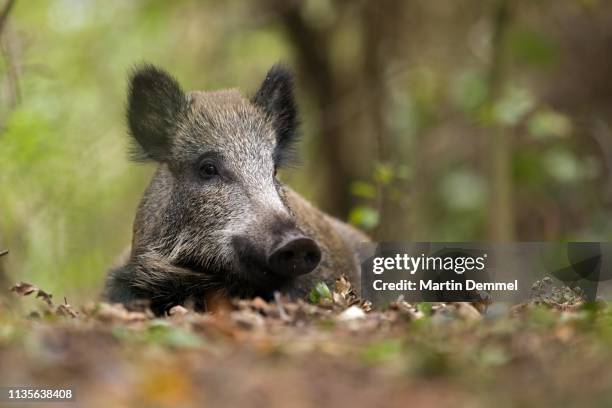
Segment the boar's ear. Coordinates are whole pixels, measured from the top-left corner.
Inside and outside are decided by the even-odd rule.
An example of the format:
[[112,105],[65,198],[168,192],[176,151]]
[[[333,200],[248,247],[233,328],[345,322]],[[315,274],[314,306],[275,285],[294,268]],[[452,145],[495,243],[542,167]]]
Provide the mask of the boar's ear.
[[128,97],[127,117],[131,134],[137,143],[133,156],[136,160],[147,161],[145,160],[165,161],[168,157],[173,135],[176,130],[180,117],[186,106],[186,97],[176,79],[163,70],[151,65],[144,65],[136,68],[130,78]]
[[285,161],[291,154],[291,145],[297,138],[298,117],[296,105],[293,92],[294,84],[293,76],[290,70],[284,66],[277,64],[270,69],[259,89],[252,99],[252,103],[261,108],[271,119],[277,135],[277,145],[275,155],[276,161]]

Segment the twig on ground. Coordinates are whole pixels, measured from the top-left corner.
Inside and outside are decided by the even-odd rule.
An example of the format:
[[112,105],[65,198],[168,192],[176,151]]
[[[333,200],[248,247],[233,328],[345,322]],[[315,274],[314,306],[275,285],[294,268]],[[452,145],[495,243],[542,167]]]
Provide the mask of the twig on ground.
[[279,313],[279,317],[284,321],[290,321],[290,318],[286,312],[283,306],[282,302],[282,298],[280,292],[276,291],[274,293],[275,302]]

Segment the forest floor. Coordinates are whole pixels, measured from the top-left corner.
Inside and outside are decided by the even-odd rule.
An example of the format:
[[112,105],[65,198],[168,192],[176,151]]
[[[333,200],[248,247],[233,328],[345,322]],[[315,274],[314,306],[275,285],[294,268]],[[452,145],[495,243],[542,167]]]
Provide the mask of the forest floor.
[[[147,311],[129,311],[118,305],[93,303],[77,308],[55,300],[43,290],[24,282],[14,287],[11,296],[0,305],[0,387],[25,386],[74,390],[74,401],[47,404],[51,406],[108,407],[166,407],[239,406],[247,407],[382,406],[612,406],[612,310],[606,304],[587,304],[538,300],[495,313],[493,304],[485,314],[483,305],[461,304],[411,304],[399,301],[382,310],[370,310],[369,304],[356,298],[345,281],[339,281],[334,290],[314,290],[311,302],[290,302],[278,295],[275,302],[237,300],[217,308],[216,313],[200,314],[178,306],[166,318],[156,318]],[[9,402],[0,400],[0,406],[48,406],[39,402]]]

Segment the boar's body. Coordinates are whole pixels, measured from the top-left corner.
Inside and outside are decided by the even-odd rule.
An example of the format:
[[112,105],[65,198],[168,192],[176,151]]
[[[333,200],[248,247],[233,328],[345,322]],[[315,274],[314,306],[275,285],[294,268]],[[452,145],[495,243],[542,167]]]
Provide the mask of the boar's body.
[[235,91],[199,92],[183,93],[176,80],[163,71],[151,66],[145,66],[133,74],[128,99],[128,121],[140,158],[157,162],[158,168],[139,206],[134,223],[132,246],[129,259],[108,274],[105,296],[109,301],[127,304],[141,300],[149,301],[154,311],[159,314],[178,304],[193,302],[196,308],[206,309],[205,299],[213,293],[244,297],[259,296],[270,298],[277,290],[295,297],[303,297],[320,280],[330,285],[343,274],[359,289],[359,271],[356,254],[359,244],[368,240],[365,235],[352,227],[318,210],[299,195],[276,180],[276,171],[286,160],[296,136],[297,114],[293,98],[291,77],[285,69],[275,66],[268,74],[257,94],[249,101]]

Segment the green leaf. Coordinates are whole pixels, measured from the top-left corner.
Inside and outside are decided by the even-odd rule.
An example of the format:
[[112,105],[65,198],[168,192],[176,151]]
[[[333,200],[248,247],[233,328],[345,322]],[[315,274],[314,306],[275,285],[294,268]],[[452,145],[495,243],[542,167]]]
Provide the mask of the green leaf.
[[524,63],[536,66],[542,66],[547,67],[552,65],[558,60],[558,46],[553,37],[547,33],[534,31],[525,27],[520,27],[513,30],[510,34],[510,48],[512,53],[516,56],[518,60]]
[[426,316],[430,316],[432,313],[432,304],[427,302],[421,302],[416,305],[418,311],[422,313]]
[[331,300],[332,296],[331,292],[327,285],[323,282],[318,282],[315,286],[311,291],[309,295],[309,298],[312,303],[316,304],[320,303],[323,299],[327,299]]
[[550,137],[565,137],[569,135],[572,129],[572,123],[568,117],[560,113],[547,109],[536,112],[531,118],[528,123],[528,130],[531,135],[538,139],[542,139]]
[[472,112],[484,104],[487,96],[487,87],[484,76],[473,71],[469,71],[460,74],[452,85],[452,92],[451,96],[455,104],[464,111],[468,112]]
[[397,178],[401,180],[407,180],[411,179],[412,175],[412,168],[406,165],[399,165],[398,167],[397,165],[396,178]]
[[459,170],[452,172],[444,178],[440,185],[442,197],[449,208],[453,210],[472,210],[482,208],[485,204],[487,192],[487,187],[486,182],[483,177],[479,174],[469,170]]
[[394,360],[400,356],[402,349],[402,344],[400,340],[394,339],[388,339],[376,342],[375,342],[368,345],[362,350],[361,357],[366,364],[376,364]]
[[527,89],[516,87],[511,87],[497,103],[494,107],[493,114],[496,122],[501,124],[510,126],[515,125],[524,118],[527,113],[532,110],[535,104],[534,96]]
[[352,209],[349,215],[349,222],[354,225],[361,227],[365,229],[372,229],[378,225],[380,216],[378,211],[370,207],[364,206],[357,206]]
[[172,326],[166,322],[159,320],[154,320],[147,330],[144,338],[149,342],[177,348],[195,348],[201,346],[203,343],[201,338],[197,335],[191,332],[181,328]]
[[393,179],[394,174],[392,166],[388,164],[383,163],[379,163],[376,167],[374,173],[374,179],[381,184],[386,185],[390,183]]
[[350,190],[354,196],[364,198],[371,199],[376,197],[376,188],[372,184],[362,181],[356,181],[351,183]]
[[511,357],[506,350],[500,347],[491,346],[483,348],[478,355],[478,359],[481,364],[485,366],[492,367],[505,365],[510,361]]
[[565,149],[555,149],[546,153],[543,158],[545,165],[545,167],[550,175],[559,182],[566,183],[570,183],[578,181],[582,176],[583,172],[578,160],[573,153]]

